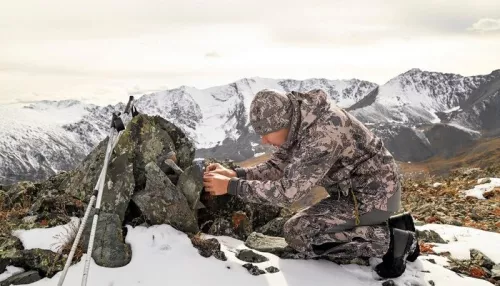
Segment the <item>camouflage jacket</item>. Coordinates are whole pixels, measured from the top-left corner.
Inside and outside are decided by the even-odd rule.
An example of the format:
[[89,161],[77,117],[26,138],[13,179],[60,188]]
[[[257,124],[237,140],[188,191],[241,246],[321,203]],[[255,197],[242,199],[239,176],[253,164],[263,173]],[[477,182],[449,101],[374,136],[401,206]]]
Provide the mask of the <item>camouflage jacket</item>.
[[374,209],[387,210],[387,199],[392,196],[400,185],[396,164],[392,156],[383,145],[382,141],[353,116],[331,103],[324,92],[320,90],[313,90],[307,93],[290,92],[286,95],[292,100],[293,110],[291,126],[287,140],[268,160],[253,167],[235,169],[237,177],[231,179],[228,188],[228,193],[236,196],[245,201],[287,207],[304,196],[315,186],[323,186],[331,196],[355,196],[360,213],[364,213]]

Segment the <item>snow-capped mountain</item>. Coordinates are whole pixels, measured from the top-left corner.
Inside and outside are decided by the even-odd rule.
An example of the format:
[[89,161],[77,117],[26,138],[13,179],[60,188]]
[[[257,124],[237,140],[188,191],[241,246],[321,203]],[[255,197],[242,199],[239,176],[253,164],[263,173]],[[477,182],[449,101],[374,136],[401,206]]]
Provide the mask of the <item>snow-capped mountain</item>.
[[[181,127],[195,143],[198,157],[228,158],[238,161],[252,157],[256,154],[267,150],[265,146],[259,146],[259,137],[254,134],[248,124],[248,110],[254,94],[265,88],[286,92],[293,90],[306,91],[316,88],[324,89],[336,104],[347,109],[384,140],[385,144],[398,161],[421,161],[436,155],[448,157],[455,154],[482,136],[500,136],[500,69],[489,74],[466,77],[456,74],[431,72],[412,69],[379,86],[370,82],[359,80],[336,80],[316,79],[302,80],[254,78],[247,78],[225,85],[201,89],[186,86],[136,97],[136,105],[140,113],[161,116]],[[87,155],[108,133],[110,117],[113,111],[124,111],[124,102],[111,106],[98,106],[71,100],[60,101],[42,101],[29,104],[13,104],[0,106],[0,184],[7,184],[21,180],[41,180],[59,171],[71,169]],[[130,119],[126,116],[122,116],[126,124]]]
[[[340,106],[347,107],[355,103],[376,88],[376,84],[359,80],[328,80],[324,79],[294,80],[283,80],[260,78],[248,78],[225,85],[202,89],[184,86],[175,89],[143,95],[135,100],[139,112],[151,115],[159,115],[173,122],[185,131],[194,141],[198,149],[198,156],[228,157],[234,160],[246,159],[263,150],[258,145],[258,138],[248,128],[248,110],[254,94],[265,88],[286,92],[292,90],[305,91],[315,88],[322,88],[329,94],[330,98]],[[64,101],[42,101],[29,104],[13,104],[0,106],[2,117],[0,124],[0,183],[7,184],[21,180],[41,180],[59,171],[71,169],[86,156],[98,143],[108,135],[109,123],[112,112],[124,110],[124,103],[102,107],[71,100]],[[130,119],[123,116],[125,123]]]
[[493,71],[491,74],[466,77],[454,74],[422,71],[418,69],[412,69],[392,79],[385,84],[374,89],[371,93],[347,109],[372,129],[377,134],[383,138],[386,145],[396,158],[403,161],[420,161],[435,155],[451,156],[461,149],[469,145],[483,134],[496,134],[500,127],[500,70]]

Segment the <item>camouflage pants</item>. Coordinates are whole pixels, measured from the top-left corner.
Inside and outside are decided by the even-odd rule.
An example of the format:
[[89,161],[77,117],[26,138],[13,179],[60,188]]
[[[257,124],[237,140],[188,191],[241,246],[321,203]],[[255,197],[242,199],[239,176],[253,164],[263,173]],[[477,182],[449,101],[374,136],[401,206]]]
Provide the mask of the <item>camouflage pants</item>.
[[376,210],[360,215],[360,225],[355,226],[354,206],[350,201],[344,198],[339,200],[329,197],[314,205],[301,211],[288,220],[284,227],[284,235],[288,245],[308,258],[313,258],[322,257],[335,260],[348,260],[356,258],[366,258],[375,257],[380,258],[388,251],[390,239],[389,230],[385,223],[391,214],[385,211]]

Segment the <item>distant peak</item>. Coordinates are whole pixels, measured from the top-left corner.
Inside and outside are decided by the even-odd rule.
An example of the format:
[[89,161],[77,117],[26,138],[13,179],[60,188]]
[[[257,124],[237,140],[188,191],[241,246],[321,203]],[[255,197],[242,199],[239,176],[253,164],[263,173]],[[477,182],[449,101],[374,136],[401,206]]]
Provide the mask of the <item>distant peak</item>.
[[402,74],[413,74],[422,73],[423,71],[421,69],[417,68],[413,68],[404,73]]

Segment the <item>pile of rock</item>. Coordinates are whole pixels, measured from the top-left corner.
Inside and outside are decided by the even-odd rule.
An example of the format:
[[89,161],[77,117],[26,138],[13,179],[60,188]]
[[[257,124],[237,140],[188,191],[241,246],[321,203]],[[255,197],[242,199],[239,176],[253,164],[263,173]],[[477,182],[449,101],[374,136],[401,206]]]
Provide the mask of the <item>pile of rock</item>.
[[[125,242],[126,226],[168,224],[194,238],[200,232],[216,235],[227,235],[245,241],[255,229],[272,228],[267,224],[281,215],[281,208],[249,204],[229,195],[213,197],[204,192],[200,170],[193,165],[195,150],[194,145],[179,127],[160,117],[141,114],[133,118],[121,135],[117,142],[110,160],[105,181],[96,233],[92,257],[98,265],[106,267],[120,267],[129,263],[133,254],[129,245]],[[67,253],[73,240],[70,236],[59,253],[38,249],[25,250],[19,240],[11,235],[12,230],[49,227],[66,224],[74,217],[83,217],[103,164],[108,139],[105,139],[86,157],[76,169],[58,174],[41,183],[21,182],[11,186],[2,186],[0,193],[0,230],[0,274],[8,264],[37,272],[42,277],[50,277],[63,269]],[[222,260],[226,259],[219,244],[212,240],[205,241],[199,240],[193,242],[203,256],[215,256]],[[82,237],[81,252],[86,252],[94,211],[93,207]],[[273,228],[276,233],[280,230]]]

